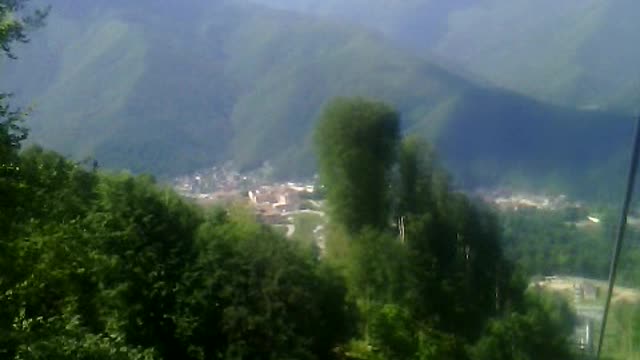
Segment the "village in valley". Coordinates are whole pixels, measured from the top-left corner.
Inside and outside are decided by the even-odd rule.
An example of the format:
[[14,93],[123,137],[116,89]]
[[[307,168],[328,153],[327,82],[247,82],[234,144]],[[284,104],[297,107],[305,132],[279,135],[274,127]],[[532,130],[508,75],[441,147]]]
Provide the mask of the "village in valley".
[[502,188],[497,189],[478,189],[472,194],[487,203],[492,204],[500,210],[509,211],[517,211],[520,209],[533,209],[554,211],[569,207],[582,207],[583,205],[578,202],[570,202],[565,194],[555,195],[536,194],[523,192],[516,192]]
[[292,182],[271,182],[268,172],[263,169],[252,173],[241,174],[229,166],[222,166],[200,171],[190,175],[177,178],[173,181],[173,186],[180,195],[191,199],[204,206],[239,204],[246,206],[253,211],[258,221],[264,224],[270,225],[280,230],[289,238],[295,238],[312,242],[317,245],[320,250],[324,250],[324,229],[326,220],[321,197],[316,189],[315,180]]
[[[320,248],[324,248],[324,230],[326,218],[323,208],[322,194],[318,191],[316,178],[295,182],[287,181],[281,182],[273,181],[272,169],[267,165],[260,169],[249,173],[241,173],[234,169],[232,165],[228,164],[198,171],[192,174],[175,178],[170,185],[182,196],[192,199],[202,206],[241,204],[251,209],[259,222],[281,229],[288,238],[303,238],[314,243]],[[562,194],[556,195],[538,194],[514,191],[503,188],[479,189],[467,193],[472,197],[489,205],[501,212],[509,212],[526,210],[557,211],[572,209],[581,214],[574,224],[579,227],[590,226],[598,226],[601,222],[600,215],[588,212],[586,205],[576,201],[570,201],[567,196]],[[640,218],[629,217],[630,226],[640,225]]]

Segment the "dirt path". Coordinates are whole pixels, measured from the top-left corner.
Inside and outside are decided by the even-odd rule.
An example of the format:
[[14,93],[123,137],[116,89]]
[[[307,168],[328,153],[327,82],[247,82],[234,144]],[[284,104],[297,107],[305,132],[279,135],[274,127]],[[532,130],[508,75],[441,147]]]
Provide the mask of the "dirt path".
[[295,232],[295,225],[291,224],[287,224],[286,227],[287,227],[287,231],[286,236],[287,238],[291,238]]

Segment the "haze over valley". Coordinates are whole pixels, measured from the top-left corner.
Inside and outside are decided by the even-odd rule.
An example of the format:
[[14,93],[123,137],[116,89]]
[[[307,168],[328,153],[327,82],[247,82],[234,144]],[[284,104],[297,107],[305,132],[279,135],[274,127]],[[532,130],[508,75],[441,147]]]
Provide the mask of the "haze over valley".
[[[13,90],[19,103],[35,106],[29,121],[31,140],[76,158],[94,157],[102,166],[170,177],[232,161],[237,168],[246,172],[269,162],[280,178],[309,178],[316,171],[308,136],[326,101],[337,96],[373,97],[393,104],[401,112],[403,132],[418,134],[432,141],[461,186],[515,184],[533,187],[555,185],[564,190],[621,177],[625,151],[630,141],[631,117],[602,95],[592,108],[579,101],[543,102],[549,98],[560,99],[555,92],[548,97],[530,89],[531,81],[518,81],[509,68],[549,90],[558,78],[541,58],[547,50],[524,35],[541,36],[538,15],[527,18],[534,30],[509,31],[534,7],[542,14],[557,14],[545,19],[567,32],[574,22],[563,23],[562,13],[600,9],[593,4],[552,5],[521,1],[502,6],[499,0],[476,5],[466,1],[442,2],[425,0],[398,3],[372,2],[358,18],[354,9],[364,8],[357,2],[326,2],[317,6],[305,5],[304,1],[255,3],[243,1],[198,2],[189,0],[178,6],[169,1],[152,2],[96,1],[80,5],[67,0],[54,3],[47,26],[33,34],[31,43],[15,47],[21,61],[7,61],[0,84]],[[483,31],[463,31],[471,38],[459,38],[456,19],[466,14],[469,25]],[[540,73],[528,71],[521,61],[506,55],[532,53],[526,62],[544,67]],[[486,49],[487,57],[473,55],[465,65],[458,53],[474,48]],[[633,80],[635,67],[611,66],[622,79]],[[502,29],[490,30],[497,21],[486,14],[493,6],[507,13],[489,12],[506,20]],[[479,70],[485,62],[499,77]],[[632,9],[636,3],[612,3]],[[513,46],[513,41],[527,48],[525,53]],[[522,86],[499,80],[502,75]],[[564,60],[554,51],[551,56],[560,63]],[[505,54],[498,62],[489,55]],[[587,59],[575,51],[571,58]],[[595,68],[585,73],[605,71]],[[632,92],[624,98],[632,102]]]

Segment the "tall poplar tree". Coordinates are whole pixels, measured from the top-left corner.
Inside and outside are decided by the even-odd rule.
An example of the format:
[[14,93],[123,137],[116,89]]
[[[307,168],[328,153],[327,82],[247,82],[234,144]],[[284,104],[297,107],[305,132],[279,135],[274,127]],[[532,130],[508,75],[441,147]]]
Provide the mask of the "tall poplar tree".
[[387,226],[390,220],[389,215],[390,204],[389,181],[391,170],[396,158],[396,151],[400,140],[399,119],[398,114],[391,108],[380,102],[366,100],[359,98],[338,98],[329,104],[321,118],[315,134],[315,141],[319,165],[320,182],[325,186],[330,214],[334,222],[344,227],[347,232],[354,234],[359,232],[366,227],[383,228]]

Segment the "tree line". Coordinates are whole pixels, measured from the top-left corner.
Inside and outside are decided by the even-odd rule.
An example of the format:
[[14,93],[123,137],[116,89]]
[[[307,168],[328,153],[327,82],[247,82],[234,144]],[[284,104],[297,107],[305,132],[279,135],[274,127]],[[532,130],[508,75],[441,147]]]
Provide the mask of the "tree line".
[[326,260],[344,273],[348,290],[347,299],[355,303],[359,314],[355,337],[347,345],[347,353],[355,358],[374,359],[515,359],[538,358],[544,353],[551,358],[571,358],[568,336],[573,330],[572,316],[567,306],[559,299],[542,298],[525,292],[526,282],[502,253],[500,229],[496,218],[489,211],[452,188],[449,177],[439,164],[433,150],[423,141],[413,136],[401,137],[398,113],[385,104],[371,100],[343,98],[330,102],[319,122],[315,137],[320,179],[325,188],[331,225]]

